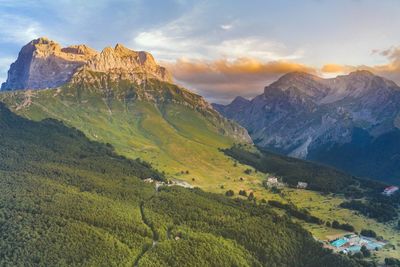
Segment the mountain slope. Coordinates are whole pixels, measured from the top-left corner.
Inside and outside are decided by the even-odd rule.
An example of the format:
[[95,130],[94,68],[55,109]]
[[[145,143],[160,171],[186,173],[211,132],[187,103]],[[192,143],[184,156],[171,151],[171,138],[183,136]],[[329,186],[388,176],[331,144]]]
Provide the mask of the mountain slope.
[[[400,95],[400,88],[393,82],[366,71],[359,71],[330,79],[324,79],[305,73],[289,73],[265,88],[264,93],[249,101],[234,101],[227,106],[213,105],[222,114],[238,122],[248,130],[255,143],[259,146],[290,156],[323,162],[348,171],[356,175],[365,176],[386,180],[400,180],[398,157],[400,153],[400,147],[396,146],[399,133]],[[361,131],[367,136],[368,142],[356,134]],[[358,148],[361,142],[364,146],[362,150]],[[377,165],[386,167],[375,169]],[[376,158],[370,154],[377,154]],[[350,151],[351,155],[347,156]]]
[[0,99],[16,112],[31,119],[40,120],[47,118],[55,118],[81,130],[91,139],[112,144],[120,154],[133,158],[139,157],[153,163],[157,168],[166,172],[169,178],[179,178],[201,186],[217,188],[220,184],[219,180],[229,176],[240,176],[245,167],[234,168],[231,160],[217,149],[230,146],[236,142],[251,142],[246,130],[224,118],[209,105],[202,97],[171,83],[167,71],[156,64],[151,55],[145,52],[136,52],[119,45],[114,48],[106,48],[76,69],[67,82],[58,88],[43,90],[16,90],[0,94]]
[[[233,266],[359,266],[356,262],[340,255],[334,255],[324,249],[305,231],[285,218],[280,218],[267,207],[234,200],[200,191],[173,187],[163,188],[156,193],[152,185],[142,182],[140,178],[152,177],[159,179],[164,178],[145,163],[126,159],[115,154],[110,146],[91,141],[80,132],[54,120],[35,122],[17,116],[0,104],[0,205],[0,265],[26,265],[49,266],[62,265],[85,266],[101,265],[132,266],[135,262],[140,266]],[[156,244],[149,249],[156,239]]]

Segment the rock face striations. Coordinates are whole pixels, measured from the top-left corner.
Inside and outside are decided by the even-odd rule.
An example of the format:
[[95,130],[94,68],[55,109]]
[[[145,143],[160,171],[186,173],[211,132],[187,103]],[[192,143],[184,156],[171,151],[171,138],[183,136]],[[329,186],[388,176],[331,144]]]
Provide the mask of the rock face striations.
[[52,88],[60,86],[70,81],[72,77],[83,70],[88,70],[96,72],[106,72],[111,74],[116,78],[122,78],[133,81],[138,82],[144,79],[153,78],[163,81],[170,82],[172,81],[171,77],[167,70],[157,64],[151,54],[141,51],[139,52],[133,51],[119,44],[114,48],[108,47],[99,53],[85,45],[76,45],[63,48],[57,43],[46,38],[40,38],[30,42],[21,49],[17,59],[11,66],[8,72],[8,77],[6,82],[2,84],[1,90],[37,89]]
[[172,82],[171,76],[165,68],[157,65],[152,55],[149,53],[142,51],[137,52],[129,49],[118,43],[115,48],[107,47],[102,52],[91,59],[84,66],[85,69],[97,72],[105,72],[113,74],[116,77],[123,77],[126,79],[134,81],[140,81],[141,78],[153,78],[167,82]]
[[360,175],[382,178],[400,177],[400,87],[391,81],[367,71],[357,71],[352,73],[334,78],[326,79],[300,72],[288,73],[275,82],[265,88],[264,93],[249,101],[244,99],[238,98],[228,105],[214,105],[214,108],[227,117],[235,120],[247,129],[255,143],[260,146],[269,149],[291,156],[313,160],[321,161]]
[[17,59],[10,67],[7,80],[1,87],[2,90],[35,89],[57,87],[67,82],[78,68],[82,66],[90,59],[97,55],[96,51],[84,45],[79,45],[63,48],[58,44],[46,38],[40,38],[30,42],[21,49]]

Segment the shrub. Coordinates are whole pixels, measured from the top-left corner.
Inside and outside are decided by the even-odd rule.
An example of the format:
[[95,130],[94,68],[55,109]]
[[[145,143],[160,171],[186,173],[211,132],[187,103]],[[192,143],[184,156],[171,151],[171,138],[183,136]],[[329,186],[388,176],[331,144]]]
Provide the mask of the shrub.
[[234,196],[234,191],[233,190],[229,190],[227,191],[226,191],[225,195],[229,197]]

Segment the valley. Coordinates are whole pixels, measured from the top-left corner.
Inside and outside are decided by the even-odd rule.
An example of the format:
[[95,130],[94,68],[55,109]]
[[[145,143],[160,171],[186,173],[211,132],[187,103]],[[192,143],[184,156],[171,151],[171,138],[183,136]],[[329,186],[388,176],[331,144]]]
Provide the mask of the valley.
[[[373,201],[369,198],[377,187],[381,191],[385,185],[378,182],[368,182],[329,167],[260,150],[255,147],[246,130],[234,122],[223,117],[200,96],[172,83],[170,75],[166,69],[156,64],[154,58],[147,52],[130,50],[119,44],[98,52],[82,46],[62,48],[54,42],[43,37],[26,44],[10,71],[10,79],[3,86],[7,91],[0,92],[0,112],[1,157],[9,161],[0,162],[3,197],[0,229],[12,243],[2,242],[0,246],[5,263],[15,264],[19,259],[44,265],[89,265],[148,266],[337,266],[373,266],[372,259],[382,263],[385,258],[399,256],[400,237],[393,218],[383,223],[339,205],[361,192],[363,201]],[[326,225],[335,221],[342,225],[354,227],[351,231],[372,230],[391,243],[364,260],[331,253],[318,242],[349,231]],[[278,189],[265,187],[266,178],[277,176],[285,185]],[[76,57],[74,53],[81,55],[73,72],[62,64]],[[48,231],[47,226],[62,232],[56,238]],[[157,186],[156,181],[183,186]],[[62,254],[64,243],[71,248],[66,255]],[[55,66],[68,69],[58,75]],[[299,182],[305,184],[305,189],[294,189]],[[42,248],[50,245],[52,249],[48,251]],[[31,253],[39,245],[38,251]]]
[[127,159],[116,154],[111,146],[89,140],[80,131],[67,127],[62,123],[53,119],[35,122],[19,117],[0,104],[0,155],[3,160],[0,165],[1,200],[0,215],[0,265],[17,265],[23,261],[38,265],[72,265],[76,266],[101,265],[132,266],[136,264],[143,266],[200,266],[209,265],[230,266],[235,263],[244,266],[361,266],[358,260],[334,254],[325,250],[303,229],[288,219],[279,216],[267,206],[252,204],[245,200],[235,200],[197,189],[187,189],[175,186],[158,188],[156,194],[154,185],[142,181],[148,177],[164,182],[165,177],[145,162]]

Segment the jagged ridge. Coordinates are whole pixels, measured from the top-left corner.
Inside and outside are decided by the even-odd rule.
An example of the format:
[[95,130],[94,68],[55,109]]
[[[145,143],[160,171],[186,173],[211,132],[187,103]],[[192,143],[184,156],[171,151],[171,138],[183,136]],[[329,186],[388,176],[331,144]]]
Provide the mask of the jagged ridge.
[[[377,178],[394,176],[400,178],[396,166],[398,157],[392,157],[400,152],[388,153],[378,161],[387,162],[371,169],[372,164],[367,163],[365,150],[361,153],[353,155],[353,160],[359,157],[364,158],[365,162],[361,160],[357,164],[343,155],[344,151],[358,151],[355,146],[360,142],[357,136],[358,129],[365,132],[365,140],[376,140],[382,136],[396,136],[397,134],[386,134],[399,131],[400,99],[400,87],[391,81],[367,71],[356,71],[346,75],[339,76],[335,78],[325,79],[307,73],[295,72],[284,75],[275,82],[265,88],[264,93],[256,97],[249,102],[236,100],[227,106],[213,105],[217,110],[227,117],[235,120],[247,129],[255,142],[260,146],[295,157],[317,160],[332,164],[348,171],[353,171],[358,168],[355,174],[368,176],[372,175]],[[373,151],[378,152],[375,144],[365,144],[365,146],[374,145]],[[394,140],[389,142],[385,139],[387,144],[396,144]],[[339,164],[339,158],[347,160],[340,160],[345,162]],[[346,145],[345,149],[340,147]]]

